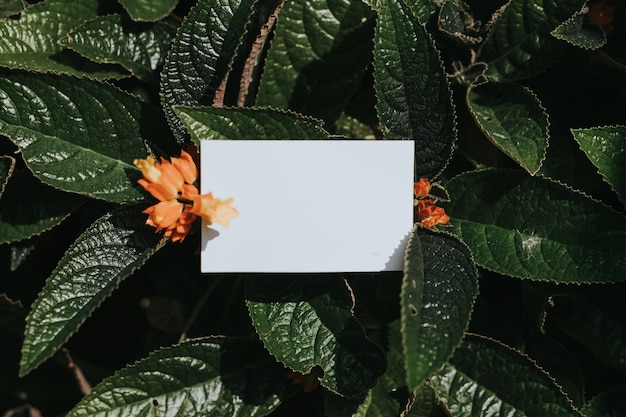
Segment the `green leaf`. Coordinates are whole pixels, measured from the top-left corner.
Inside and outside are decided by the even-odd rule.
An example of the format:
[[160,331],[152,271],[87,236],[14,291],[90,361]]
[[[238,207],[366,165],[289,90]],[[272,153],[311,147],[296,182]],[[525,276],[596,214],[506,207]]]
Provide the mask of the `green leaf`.
[[227,73],[252,12],[252,7],[256,0],[200,0],[187,15],[178,31],[167,58],[161,75],[161,101],[167,118],[179,143],[185,143],[188,136],[182,122],[177,118],[172,106],[177,105],[195,106],[212,104],[216,91]]
[[519,417],[526,416],[559,417],[581,417],[580,413],[574,409],[571,402],[554,382],[554,380],[526,356],[500,343],[479,336],[468,336],[465,341],[456,351],[452,360],[430,378],[432,386],[448,408],[449,414],[458,417],[468,417],[502,415]]
[[286,111],[271,109],[235,108],[211,107],[190,107],[176,106],[174,110],[197,145],[203,139],[321,139],[328,138],[328,134],[322,129],[320,121],[309,117]]
[[133,165],[133,159],[145,157],[147,151],[143,143],[156,139],[159,144],[167,142],[168,130],[161,114],[138,98],[125,93],[110,85],[72,77],[41,74],[29,74],[16,72],[0,76],[0,97],[4,104],[0,109],[0,132],[8,137],[19,147],[28,166],[40,180],[57,188],[115,202],[128,202],[145,200],[146,194],[136,182],[142,175]]
[[373,27],[375,14],[360,0],[296,0],[286,2],[280,13],[272,44],[267,56],[256,101],[256,105],[277,107],[292,110],[322,119],[329,127],[335,122],[356,90],[365,70],[371,59]]
[[587,417],[621,417],[626,415],[626,403],[623,398],[626,398],[626,384],[621,384],[611,389],[601,393],[592,399],[581,411]]
[[157,21],[169,15],[174,9],[178,3],[178,0],[118,0],[126,10],[133,20],[142,21]]
[[250,316],[259,336],[270,353],[291,369],[306,374],[318,365],[323,369],[322,385],[341,395],[350,397],[363,393],[374,385],[385,368],[385,360],[382,350],[367,339],[363,329],[352,314],[353,304],[352,294],[344,281],[335,275],[257,276],[245,280],[245,297]]
[[0,0],[0,18],[3,18],[17,14],[19,14],[24,8],[24,3],[20,0]]
[[456,136],[456,126],[454,109],[451,99],[451,93],[447,79],[439,54],[424,27],[401,0],[382,0],[376,25],[374,44],[374,76],[376,93],[378,98],[377,109],[385,139],[413,139],[415,143],[416,178],[423,177],[433,178],[439,174],[449,161]]
[[169,25],[161,23],[150,24],[133,22],[125,16],[115,15],[107,15],[87,22],[69,32],[67,36],[58,41],[63,45],[94,61],[101,63],[113,63],[120,64],[138,78],[145,78],[162,66],[171,41],[175,33],[175,28]]
[[594,24],[584,25],[584,18],[588,11],[588,7],[584,7],[583,9],[554,29],[551,33],[555,38],[563,40],[571,44],[585,49],[592,50],[598,49],[606,44],[607,40],[605,32],[598,26]]
[[8,156],[0,156],[0,199],[2,196],[6,185],[13,172],[15,165],[15,158]]
[[404,363],[409,390],[417,389],[420,384],[448,360],[456,347],[461,341],[468,325],[474,301],[478,293],[477,272],[467,247],[454,236],[441,233],[427,232],[416,226],[408,243],[405,256],[405,267],[401,293],[401,326]]
[[552,36],[550,32],[581,9],[585,2],[584,0],[511,0],[499,19],[495,21],[479,53],[478,60],[488,63],[488,71],[487,76],[493,81],[516,80],[530,77],[546,70],[558,60],[565,44]]
[[120,282],[145,263],[148,258],[166,242],[152,227],[145,225],[146,215],[141,213],[142,208],[135,205],[127,205],[105,215],[92,224],[69,248],[46,282],[45,286],[32,306],[28,316],[20,366],[20,375],[24,375],[33,370],[58,350],[102,302],[106,298],[110,295]]
[[468,89],[466,100],[469,110],[480,128],[493,143],[532,175],[537,173],[545,156],[548,145],[548,115],[536,96],[528,89],[516,84],[490,83]]
[[586,129],[572,129],[572,133],[574,137],[591,162],[597,167],[599,172],[605,180],[618,195],[622,202],[626,203],[626,126],[606,126]]
[[442,205],[451,218],[451,231],[462,239],[470,248],[478,265],[496,272],[516,277],[565,283],[626,281],[626,218],[604,205],[549,179],[529,176],[523,171],[485,170],[462,174],[452,179],[446,186],[452,202]]
[[31,71],[61,73],[87,77],[96,79],[121,78],[126,75],[114,66],[96,65],[63,48],[57,41],[61,38],[66,36],[71,29],[97,16],[99,4],[98,0],[73,0],[70,8],[66,0],[49,0],[27,7],[18,19],[0,19],[0,66],[16,69],[23,69]]
[[162,349],[133,365],[116,373],[102,382],[69,413],[67,417],[153,416],[224,417],[258,417],[267,415],[283,401],[289,392],[289,382],[284,369],[276,364],[258,342],[233,338],[204,338],[183,343],[179,345]]
[[55,226],[65,219],[69,214],[84,202],[84,198],[77,195],[61,192],[43,184],[37,180],[29,173],[18,171],[12,175],[0,204],[0,244],[18,241],[41,233]]

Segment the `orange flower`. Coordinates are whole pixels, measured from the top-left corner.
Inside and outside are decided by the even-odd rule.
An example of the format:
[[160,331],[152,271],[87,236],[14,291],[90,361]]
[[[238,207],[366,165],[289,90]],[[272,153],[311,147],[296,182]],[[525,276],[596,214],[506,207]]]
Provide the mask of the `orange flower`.
[[614,31],[614,24],[613,26],[615,7],[611,6],[603,1],[590,6],[588,14],[591,19],[595,24],[599,26],[609,35]]
[[416,198],[422,198],[427,197],[430,191],[431,186],[429,180],[425,178],[421,178],[418,182],[414,184],[414,194]]
[[165,230],[164,235],[174,241],[182,241],[189,232],[198,215],[205,218],[211,223],[216,222],[228,227],[229,221],[238,216],[238,211],[231,206],[233,198],[224,201],[213,198],[212,192],[201,196],[195,183],[197,179],[198,173],[193,157],[185,151],[181,151],[180,158],[172,157],[171,162],[163,158],[158,164],[153,156],[149,156],[145,159],[136,159],[133,164],[140,169],[144,177],[137,182],[160,201],[142,212],[149,215],[146,224],[156,228],[157,232]]
[[444,209],[436,206],[431,199],[424,199],[418,201],[417,216],[417,220],[427,229],[439,224],[447,224],[450,219],[446,214]]

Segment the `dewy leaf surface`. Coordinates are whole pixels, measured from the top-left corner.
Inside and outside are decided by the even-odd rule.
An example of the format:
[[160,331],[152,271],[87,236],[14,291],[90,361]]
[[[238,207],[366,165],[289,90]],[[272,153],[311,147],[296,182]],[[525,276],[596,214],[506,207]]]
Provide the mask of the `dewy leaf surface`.
[[490,83],[468,89],[466,101],[472,115],[480,128],[493,143],[532,175],[538,171],[544,158],[548,144],[548,116],[538,99],[529,89],[516,84]]
[[40,180],[57,188],[115,202],[131,202],[146,199],[145,194],[135,181],[142,175],[133,165],[133,159],[145,157],[146,153],[144,142],[155,140],[165,141],[168,136],[167,126],[161,114],[135,97],[125,93],[110,85],[66,76],[16,73],[0,75],[0,133],[7,136],[19,147],[28,166]]
[[292,110],[322,119],[331,126],[337,119],[354,93],[371,58],[374,14],[361,0],[295,0],[286,2],[280,13],[275,33],[265,63],[256,103],[261,106],[272,106]]
[[266,277],[253,277],[245,281],[245,297],[250,316],[257,331],[266,348],[281,362],[295,371],[306,373],[316,366],[320,366],[324,373],[320,384],[336,393],[349,397],[364,393],[375,384],[377,378],[385,371],[385,359],[382,350],[367,338],[363,329],[352,314],[353,302],[352,295],[344,281],[336,275],[282,275]]
[[102,217],[92,224],[69,248],[46,282],[45,286],[32,306],[28,316],[20,366],[20,375],[24,375],[33,370],[57,351],[102,302],[106,298],[111,294],[121,281],[146,262],[149,257],[164,244],[164,240],[149,226],[145,225],[146,215],[141,212],[143,207],[132,205],[126,205]]
[[562,23],[580,11],[585,2],[584,0],[511,0],[499,19],[492,26],[478,56],[478,60],[488,63],[487,77],[495,81],[516,80],[530,77],[544,71],[558,60],[565,44],[552,36],[550,32]]
[[328,134],[322,129],[320,121],[315,119],[289,112],[271,109],[231,108],[203,107],[184,107],[176,106],[175,111],[197,145],[203,139],[321,139],[328,138]]
[[438,175],[448,162],[456,136],[456,126],[454,109],[451,99],[451,93],[447,79],[439,54],[425,28],[401,0],[381,0],[377,18],[374,42],[374,76],[377,99],[377,110],[385,139],[411,139],[415,141],[415,150],[416,178],[423,177],[433,178]]
[[156,21],[165,17],[171,13],[178,3],[178,0],[119,0],[119,2],[127,11],[133,20],[144,21]]
[[122,78],[124,74],[112,66],[96,65],[63,48],[58,42],[60,38],[65,37],[70,30],[86,21],[96,17],[99,5],[98,0],[74,0],[70,2],[63,0],[48,0],[28,7],[22,13],[19,19],[0,19],[0,66],[16,69],[23,69],[31,71],[62,73],[100,79],[113,78]]
[[450,362],[430,378],[431,384],[448,409],[450,414],[456,417],[499,416],[522,417],[531,416],[554,417],[581,417],[580,413],[576,411],[570,401],[562,392],[554,380],[527,357],[499,343],[478,336],[468,336],[463,343],[456,351]]
[[574,137],[591,162],[597,167],[599,172],[605,180],[618,195],[622,202],[626,203],[626,126],[606,126],[586,129],[571,129]]
[[171,41],[175,33],[175,28],[167,24],[161,23],[150,24],[134,22],[124,16],[114,15],[100,17],[85,23],[69,32],[68,36],[60,39],[61,44],[96,62],[120,64],[138,78],[145,78],[162,66]]
[[587,6],[585,8],[554,29],[551,33],[555,38],[560,39],[582,48],[592,50],[598,49],[606,44],[607,40],[605,32],[598,26],[594,24],[585,24],[584,20],[588,11]]
[[15,158],[8,156],[2,155],[4,156],[0,156],[0,199],[2,196],[6,185],[13,172],[15,165]]
[[405,267],[401,293],[401,328],[405,370],[409,390],[417,389],[425,379],[438,369],[449,359],[457,345],[461,342],[468,324],[475,299],[478,293],[477,272],[468,249],[458,238],[446,234],[429,232],[415,228],[408,244],[405,256]]
[[85,200],[78,195],[61,192],[43,184],[26,172],[18,171],[13,174],[0,201],[0,244],[18,241],[41,233],[57,225]]
[[186,143],[187,135],[182,122],[178,120],[172,106],[177,105],[195,106],[200,105],[211,105],[215,96],[215,92],[226,75],[251,14],[255,0],[200,0],[187,15],[178,31],[163,69],[161,79],[161,101],[169,122],[179,143]]
[[133,365],[116,373],[102,382],[69,413],[67,417],[159,416],[212,417],[259,417],[267,415],[285,399],[292,387],[286,376],[287,372],[273,360],[257,341],[233,338],[206,338],[186,342],[169,348],[162,349]]
[[449,181],[446,186],[451,201],[442,205],[451,218],[452,232],[458,236],[469,246],[478,265],[510,276],[563,283],[612,282],[626,280],[626,218],[608,207],[564,186],[545,178],[528,176],[524,171],[486,170],[462,174]]

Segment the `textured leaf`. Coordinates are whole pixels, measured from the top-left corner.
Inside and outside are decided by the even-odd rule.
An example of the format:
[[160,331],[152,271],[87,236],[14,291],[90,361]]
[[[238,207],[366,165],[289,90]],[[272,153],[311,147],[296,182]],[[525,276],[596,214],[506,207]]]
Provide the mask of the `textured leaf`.
[[174,110],[197,144],[203,139],[321,139],[328,138],[328,134],[323,130],[319,121],[308,117],[289,112],[271,109],[231,108],[203,107],[188,107],[176,106]]
[[514,84],[504,84],[490,83],[468,89],[466,101],[471,113],[480,128],[493,143],[532,175],[538,171],[544,158],[548,144],[548,116],[538,99],[531,91],[524,87]]
[[297,276],[282,275],[250,278],[245,283],[246,304],[256,330],[267,349],[281,362],[295,371],[307,373],[316,365],[321,367],[324,373],[320,383],[334,392],[348,397],[360,394],[372,387],[385,368],[385,360],[382,350],[367,339],[361,326],[352,314],[353,302],[351,293],[342,279],[334,275],[301,275]]
[[0,0],[0,18],[2,18],[20,13],[24,8],[24,3],[20,0]]
[[416,143],[416,177],[436,177],[448,163],[456,136],[455,116],[448,81],[440,59],[439,54],[426,30],[405,4],[398,0],[382,0],[375,31],[374,50],[374,75],[377,98],[377,111],[382,125],[383,133],[387,139],[413,139]]
[[626,415],[626,403],[623,398],[626,398],[626,384],[621,384],[596,396],[581,410],[585,417],[621,417]]
[[98,0],[73,0],[71,4],[64,0],[47,0],[47,1],[33,5],[24,10],[19,19],[0,19],[0,66],[16,69],[25,69],[30,71],[62,73],[100,79],[125,77],[124,73],[114,66],[104,66],[94,64],[69,51],[63,49],[57,41],[64,36],[74,27],[96,17],[99,5]]
[[585,0],[511,0],[499,19],[494,23],[480,51],[478,58],[488,64],[488,77],[495,81],[514,80],[530,77],[545,70],[558,60],[565,44],[550,34],[556,27],[582,9]]
[[46,282],[45,286],[32,306],[28,316],[19,374],[24,375],[33,370],[58,350],[102,302],[118,286],[120,282],[141,266],[158,249],[164,244],[165,240],[155,233],[153,228],[145,225],[146,215],[141,213],[142,208],[130,204],[107,214],[96,221],[72,244]]
[[427,232],[416,227],[409,241],[405,256],[405,266],[401,296],[401,326],[404,362],[409,390],[417,389],[420,384],[448,360],[456,347],[461,341],[468,325],[474,301],[478,293],[477,272],[467,247],[455,237],[441,233]]
[[157,21],[169,15],[174,9],[178,3],[178,0],[118,0],[127,11],[133,20],[144,21]]
[[461,238],[470,248],[477,264],[491,270],[515,277],[566,283],[626,281],[626,218],[606,206],[592,200],[584,195],[545,178],[531,177],[521,171],[485,170],[458,175],[446,185],[452,202],[443,205],[451,218],[451,231]]
[[551,377],[525,356],[499,343],[478,336],[468,336],[465,341],[456,351],[450,363],[445,365],[442,369],[431,377],[431,384],[448,409],[450,415],[457,417],[467,417],[504,415],[514,417],[532,416],[553,417],[581,417],[580,413],[575,410],[569,400],[560,390]]
[[618,195],[622,201],[626,204],[626,126],[607,126],[587,129],[571,129],[574,137],[591,162],[597,167],[599,172],[605,180]]
[[593,24],[587,25],[584,24],[584,18],[589,9],[585,7],[583,9],[554,29],[551,33],[555,38],[560,39],[579,47],[590,50],[595,50],[605,45],[607,41],[606,33],[598,26]]
[[249,417],[264,416],[276,408],[287,395],[289,388],[285,370],[276,364],[258,342],[232,338],[207,338],[191,341],[157,351],[146,358],[104,380],[69,413],[67,417],[157,416]]
[[371,58],[374,13],[360,0],[296,0],[286,2],[280,13],[275,35],[265,63],[256,103],[261,106],[270,106],[293,110],[305,114],[320,118],[331,126],[337,119],[354,93]]
[[215,96],[215,92],[226,75],[252,11],[255,0],[200,0],[187,15],[178,31],[162,72],[161,83],[161,101],[169,122],[179,143],[185,143],[188,136],[182,122],[177,119],[172,106],[177,105],[195,106],[200,105],[211,105]]
[[124,93],[111,85],[65,76],[27,74],[15,72],[0,77],[0,96],[4,104],[0,109],[0,132],[10,138],[20,149],[28,166],[42,182],[61,189],[115,202],[127,202],[144,200],[146,195],[136,182],[141,172],[132,165],[133,160],[146,154],[144,143],[155,138],[164,143],[168,137],[167,127],[160,113],[135,97]]
[[162,66],[171,41],[175,33],[175,28],[169,25],[161,23],[150,24],[133,22],[126,17],[118,15],[107,15],[87,22],[69,32],[67,36],[58,41],[63,45],[72,49],[91,60],[102,63],[113,63],[120,64],[134,75],[140,78],[145,78]]
[[0,244],[22,240],[41,233],[57,225],[85,200],[78,195],[61,192],[43,184],[25,172],[19,171],[12,175],[0,204]]
[[2,196],[6,185],[13,172],[15,165],[15,158],[8,156],[0,156],[0,199]]

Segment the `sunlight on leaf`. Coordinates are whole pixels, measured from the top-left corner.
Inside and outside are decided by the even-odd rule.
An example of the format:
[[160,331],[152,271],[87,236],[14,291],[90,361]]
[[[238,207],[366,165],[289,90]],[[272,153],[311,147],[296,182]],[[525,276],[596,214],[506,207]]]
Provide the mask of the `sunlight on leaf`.
[[119,0],[120,4],[125,8],[133,20],[144,21],[156,21],[165,17],[171,13],[177,5],[179,0]]

